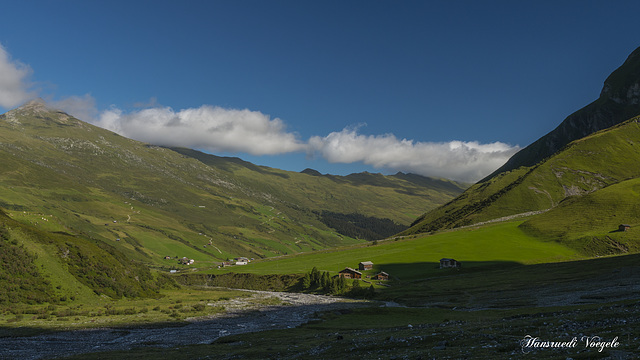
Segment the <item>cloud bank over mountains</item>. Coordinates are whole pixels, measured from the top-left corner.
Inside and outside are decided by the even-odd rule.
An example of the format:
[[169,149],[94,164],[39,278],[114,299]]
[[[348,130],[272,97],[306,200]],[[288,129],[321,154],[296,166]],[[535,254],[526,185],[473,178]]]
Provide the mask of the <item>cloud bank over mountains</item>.
[[32,84],[28,81],[32,72],[31,68],[17,61],[13,61],[7,51],[0,45],[0,106],[7,108],[11,108],[20,105],[36,96],[36,92],[31,90]]
[[[273,118],[258,111],[229,109],[208,105],[176,111],[169,107],[158,106],[154,98],[145,108],[127,111],[115,107],[99,112],[94,97],[87,94],[82,96],[71,96],[60,100],[48,99],[49,105],[64,111],[76,117],[130,138],[158,145],[188,147],[214,152],[246,153],[253,155],[275,155],[291,153],[306,153],[310,158],[320,157],[331,163],[362,163],[381,170],[409,172],[427,176],[440,177],[469,182],[476,181],[489,174],[507,161],[520,148],[500,142],[481,144],[475,141],[423,142],[396,138],[394,134],[374,135],[358,134],[359,127],[347,127],[340,131],[323,136],[312,136],[307,140],[302,140],[298,134],[287,131],[285,122],[278,118]],[[29,67],[13,60],[0,44],[0,106],[7,108],[15,107],[40,95],[29,81],[32,71]]]
[[[112,108],[101,113],[96,117],[83,119],[130,138],[158,145],[187,147],[216,152],[246,153],[253,155],[275,155],[299,152],[305,152],[310,157],[321,157],[331,163],[362,163],[383,170],[408,172],[471,182],[481,179],[505,163],[520,148],[499,142],[481,144],[475,141],[423,142],[396,138],[393,134],[375,135],[363,135],[358,133],[358,128],[346,128],[339,132],[333,132],[325,136],[312,136],[306,141],[301,140],[299,135],[288,131],[283,120],[271,117],[258,111],[229,109],[207,105],[176,111],[169,107],[158,107],[126,112],[117,108]],[[57,106],[77,117],[92,113],[73,102],[57,102]]]
[[475,141],[469,142],[458,141],[442,142],[417,142],[405,139],[400,140],[392,134],[378,135],[366,135],[358,134],[356,128],[346,128],[339,132],[333,132],[324,137],[315,136],[310,138],[309,147],[328,161],[334,163],[348,163],[361,162],[376,168],[415,173],[427,176],[435,176],[464,181],[477,181],[492,172],[507,161],[520,148],[499,142],[481,144]]
[[189,147],[211,151],[242,152],[254,155],[273,155],[303,151],[306,145],[299,141],[296,135],[286,131],[284,122],[278,118],[272,119],[267,115],[257,111],[228,109],[206,105],[196,108],[192,108],[175,111],[169,107],[150,108],[127,113],[115,108],[102,112],[95,124],[134,139],[160,145]]

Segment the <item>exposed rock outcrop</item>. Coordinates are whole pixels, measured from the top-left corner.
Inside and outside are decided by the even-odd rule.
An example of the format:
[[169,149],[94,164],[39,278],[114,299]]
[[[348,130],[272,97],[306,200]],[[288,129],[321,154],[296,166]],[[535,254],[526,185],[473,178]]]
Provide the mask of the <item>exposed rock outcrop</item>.
[[606,79],[599,98],[590,104],[570,115],[555,129],[533,143],[521,150],[512,157],[501,167],[482,181],[487,180],[500,173],[518,168],[522,166],[532,166],[560,150],[570,142],[581,138],[600,130],[608,128],[640,114],[640,48],[636,48],[629,56],[625,62]]

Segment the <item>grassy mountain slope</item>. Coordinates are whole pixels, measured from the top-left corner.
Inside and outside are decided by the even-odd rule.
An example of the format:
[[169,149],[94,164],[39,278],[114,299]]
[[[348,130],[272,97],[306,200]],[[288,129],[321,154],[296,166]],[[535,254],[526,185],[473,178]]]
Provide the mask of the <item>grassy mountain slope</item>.
[[131,140],[83,122],[36,101],[0,116],[0,205],[14,219],[46,231],[81,235],[110,245],[130,259],[163,268],[179,267],[176,257],[191,257],[199,265],[213,264],[219,260],[242,255],[257,258],[306,251],[360,242],[339,234],[321,222],[318,211],[326,210],[341,213],[358,213],[371,218],[387,218],[404,225],[424,210],[446,201],[461,191],[461,184],[400,174],[390,177],[374,174],[363,174],[350,177],[317,176],[262,167],[231,158],[221,158],[183,149],[162,148]]
[[[636,218],[633,209],[633,187],[622,182],[640,177],[640,168],[636,167],[640,159],[640,128],[638,124],[640,109],[640,47],[627,58],[624,64],[607,78],[599,99],[566,118],[557,128],[513,156],[506,164],[450,202],[419,217],[403,234],[407,235],[537,215],[522,226],[532,235],[561,242],[587,255],[598,255],[638,250],[637,245],[629,236],[622,234],[608,234],[617,227],[615,216],[621,216],[620,222],[630,222]],[[617,202],[617,208],[611,204],[612,198]],[[626,209],[626,214],[614,209]]]
[[11,219],[4,213],[0,211],[0,256],[3,270],[0,274],[0,287],[5,290],[0,294],[0,306],[7,306],[18,303],[34,304],[39,303],[62,303],[67,301],[94,298],[98,295],[104,295],[116,299],[124,297],[157,296],[159,288],[167,280],[162,277],[154,276],[146,266],[128,259],[114,247],[105,243],[67,234],[46,232]]
[[[225,174],[236,179],[252,189],[267,194],[286,206],[298,207],[313,210],[325,210],[347,214],[356,213],[379,218],[389,218],[401,224],[408,224],[415,219],[416,210],[419,215],[423,206],[431,207],[435,204],[442,204],[462,192],[466,185],[447,180],[428,178],[417,175],[399,173],[389,176],[367,172],[342,176],[316,174],[309,170],[298,173],[260,166],[235,158],[220,157],[185,148],[171,148],[176,152],[192,158],[221,171]],[[421,201],[416,202],[414,197],[420,197]]]
[[[570,144],[562,151],[533,167],[519,169],[503,173],[486,181],[474,185],[459,197],[441,207],[422,216],[404,234],[412,234],[462,226],[529,212],[549,210],[569,198],[576,202],[581,200],[575,198],[626,180],[640,177],[640,168],[636,167],[640,159],[640,131],[639,118],[635,118],[621,124],[586,137]],[[598,209],[590,209],[589,212],[598,212]]]
[[[520,227],[528,234],[566,244],[588,255],[602,255],[632,253],[640,251],[640,241],[636,227],[640,224],[640,178],[634,178],[604,188],[584,196],[571,198],[546,213],[538,215],[523,223]],[[618,227],[622,224],[632,225],[628,231],[619,231]]]
[[506,163],[487,178],[492,178],[506,171],[510,171],[523,166],[528,167],[532,166],[555,153],[571,142],[593,133],[610,127],[640,114],[640,47],[630,54],[626,61],[606,79],[599,98],[595,101],[567,117],[557,128],[523,149],[510,158]]

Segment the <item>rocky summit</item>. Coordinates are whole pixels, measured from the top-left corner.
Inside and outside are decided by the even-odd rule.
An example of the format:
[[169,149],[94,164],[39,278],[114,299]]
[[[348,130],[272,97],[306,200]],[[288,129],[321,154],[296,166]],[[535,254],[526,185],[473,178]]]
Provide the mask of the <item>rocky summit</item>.
[[555,129],[528,146],[518,152],[502,166],[484,180],[489,179],[503,172],[516,169],[522,166],[532,166],[557,152],[572,141],[579,139],[600,130],[605,129],[640,114],[640,47],[629,55],[625,62],[606,79],[599,98],[590,104],[570,115]]

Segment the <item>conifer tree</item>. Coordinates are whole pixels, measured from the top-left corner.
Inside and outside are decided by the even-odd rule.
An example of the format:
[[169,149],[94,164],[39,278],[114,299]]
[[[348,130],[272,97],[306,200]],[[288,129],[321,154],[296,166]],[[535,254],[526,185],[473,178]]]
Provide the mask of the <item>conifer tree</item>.
[[374,297],[375,293],[375,290],[373,285],[370,285],[370,287],[368,289],[366,297],[370,299]]
[[331,279],[330,283],[331,283],[330,289],[330,293],[336,295],[340,293],[339,287],[338,285],[339,281],[336,279]]
[[310,274],[311,286],[315,287],[316,286],[319,284],[320,278],[320,274],[317,268],[314,266],[311,271]]
[[302,286],[305,291],[311,287],[311,278],[310,273],[306,273],[302,279]]
[[360,281],[357,279],[353,279],[352,286],[353,289],[359,289],[361,288]]
[[323,272],[322,275],[321,285],[323,289],[325,292],[329,292],[330,291],[331,283],[331,279],[328,272]]
[[340,276],[337,281],[337,285],[339,293],[343,293],[346,291],[347,287],[346,279],[345,278]]

